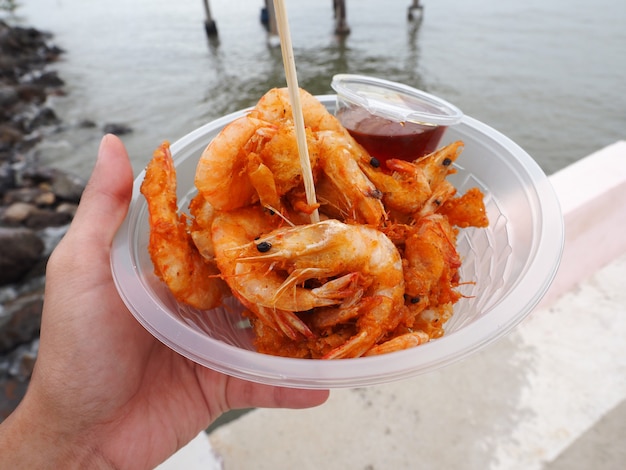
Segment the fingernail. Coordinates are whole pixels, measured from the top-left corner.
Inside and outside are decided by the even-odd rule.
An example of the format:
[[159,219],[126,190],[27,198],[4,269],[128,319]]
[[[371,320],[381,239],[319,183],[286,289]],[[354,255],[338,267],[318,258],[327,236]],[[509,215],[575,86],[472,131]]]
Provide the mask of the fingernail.
[[107,140],[109,136],[109,134],[105,134],[102,138],[99,147],[97,157],[98,160],[101,156]]

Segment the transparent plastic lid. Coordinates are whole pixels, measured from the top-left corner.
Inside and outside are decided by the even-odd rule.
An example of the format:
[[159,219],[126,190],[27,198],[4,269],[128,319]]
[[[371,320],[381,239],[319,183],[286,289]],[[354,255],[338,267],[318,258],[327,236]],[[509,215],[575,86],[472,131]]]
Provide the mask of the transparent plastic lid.
[[455,106],[438,97],[403,84],[377,78],[360,75],[348,74],[338,74],[333,77],[331,87],[337,92],[338,98],[364,108],[372,114],[400,122],[412,122],[420,124],[426,124],[448,126],[458,123],[463,116],[462,111]]

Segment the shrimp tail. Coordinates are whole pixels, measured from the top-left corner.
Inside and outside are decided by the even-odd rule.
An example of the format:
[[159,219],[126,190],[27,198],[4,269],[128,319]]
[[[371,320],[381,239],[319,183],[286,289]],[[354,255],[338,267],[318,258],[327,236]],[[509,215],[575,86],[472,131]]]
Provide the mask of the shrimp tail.
[[298,339],[298,333],[307,338],[312,338],[316,336],[314,334],[310,329],[295,313],[285,310],[275,309],[273,311],[278,324],[281,329],[286,335],[292,339]]
[[423,331],[415,331],[398,336],[373,347],[366,352],[363,356],[370,356],[384,354],[411,348],[428,342],[430,339],[429,335]]
[[207,262],[198,251],[187,229],[187,216],[178,212],[176,193],[176,173],[168,142],[164,143],[156,149],[151,160],[146,169],[145,177],[140,189],[147,202],[149,214],[150,233],[148,250],[154,266],[154,272],[169,288],[173,296],[178,300],[197,309],[210,309],[219,305],[226,290],[226,285],[215,275],[219,274],[215,266]]
[[356,272],[352,273],[349,273],[336,279],[329,281],[323,285],[312,290],[318,298],[324,298],[337,301],[354,303],[363,294],[363,288],[359,285],[360,273]]
[[358,332],[343,344],[327,353],[322,359],[336,359],[358,357],[363,355],[374,346],[384,332],[396,327],[399,319],[397,316],[384,314],[393,308],[393,300],[385,296],[376,296],[363,299],[361,305],[362,310],[366,311],[361,315],[357,321],[357,328]]
[[278,332],[280,332],[292,340],[300,340],[303,335],[306,338],[312,338],[315,336],[308,326],[294,313],[289,311],[257,305],[238,295],[237,297],[243,305],[254,314],[267,326]]
[[[311,289],[311,293],[316,297],[318,306],[324,306],[335,305],[343,302],[350,298],[354,297],[355,293],[360,290],[356,285],[360,273],[350,273],[327,282],[319,287]],[[275,301],[288,292],[299,283],[307,279],[315,278],[319,278],[323,276],[323,271],[315,268],[295,269],[287,278],[275,293],[272,300]]]

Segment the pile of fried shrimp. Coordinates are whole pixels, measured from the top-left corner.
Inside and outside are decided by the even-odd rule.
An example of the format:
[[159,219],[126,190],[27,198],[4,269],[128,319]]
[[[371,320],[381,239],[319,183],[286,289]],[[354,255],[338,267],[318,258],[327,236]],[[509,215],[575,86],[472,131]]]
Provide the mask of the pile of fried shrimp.
[[[309,203],[306,196],[288,90],[280,87],[267,92],[249,113],[229,123],[209,144],[199,158],[194,182],[197,193],[189,203],[188,214],[179,210],[176,195],[176,175],[168,142],[162,143],[147,166],[141,192],[147,200],[150,227],[149,252],[156,273],[178,302],[206,311],[222,305],[223,299],[234,295],[242,304],[253,328],[255,348],[261,353],[299,358],[332,359],[375,355],[413,347],[444,335],[443,326],[453,313],[453,305],[461,298],[459,268],[462,263],[455,244],[460,228],[488,226],[482,192],[475,187],[460,195],[447,179],[464,145],[456,141],[414,161],[388,160],[385,168],[352,138],[325,106],[304,90],[299,91],[317,202]],[[319,222],[311,222],[311,213],[319,213]]]

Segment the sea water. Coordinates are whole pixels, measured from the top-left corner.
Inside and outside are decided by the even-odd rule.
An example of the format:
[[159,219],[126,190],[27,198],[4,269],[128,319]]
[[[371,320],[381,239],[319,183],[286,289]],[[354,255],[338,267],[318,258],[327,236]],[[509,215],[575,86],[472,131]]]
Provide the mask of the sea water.
[[[299,84],[314,94],[331,93],[330,80],[334,73],[362,73],[402,82],[440,96],[511,138],[530,154],[549,174],[609,144],[626,137],[626,2],[607,0],[528,0],[521,2],[494,0],[420,0],[424,7],[421,21],[409,21],[406,13],[413,0],[369,0],[347,1],[348,37],[335,36],[332,0],[286,0]],[[38,148],[41,160],[86,176],[90,173],[105,123],[123,123],[134,130],[123,136],[136,171],[143,169],[155,147],[164,139],[175,140],[216,117],[252,105],[268,88],[286,85],[280,49],[273,44],[260,21],[263,0],[209,0],[210,10],[218,28],[218,37],[209,39],[204,32],[205,11],[202,0],[175,2],[160,0],[23,0],[13,19],[54,34],[54,43],[66,50],[59,62],[51,65],[66,82],[66,95],[50,102],[65,125],[62,131],[48,137]],[[95,128],[81,126],[86,120],[95,123]]]

